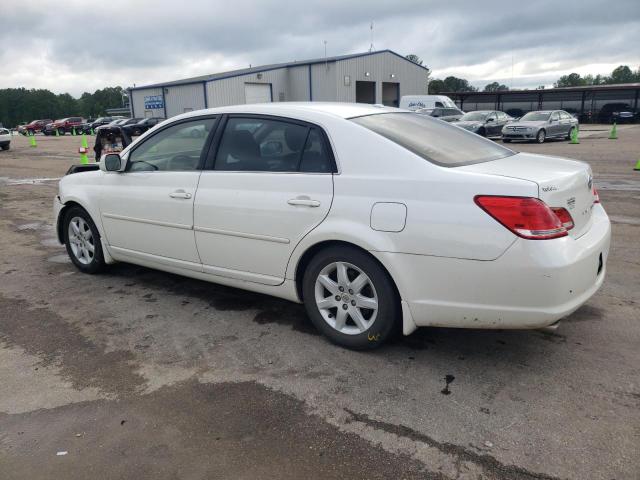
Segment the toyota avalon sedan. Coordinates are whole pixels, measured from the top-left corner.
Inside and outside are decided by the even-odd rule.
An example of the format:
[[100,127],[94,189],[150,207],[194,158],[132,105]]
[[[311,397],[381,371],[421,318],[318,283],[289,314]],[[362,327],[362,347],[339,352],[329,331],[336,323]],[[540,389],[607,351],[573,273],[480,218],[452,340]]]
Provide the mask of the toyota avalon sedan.
[[595,191],[590,166],[573,160],[517,152],[439,120],[398,109],[355,104],[326,104],[313,102],[232,106],[191,112],[168,119],[146,132],[119,154],[103,155],[98,170],[67,175],[60,182],[54,209],[58,236],[78,270],[94,274],[113,262],[127,262],[303,303],[313,324],[333,342],[354,349],[372,348],[383,344],[396,330],[409,334],[421,326],[528,329],[552,326],[588,301],[603,283],[610,240],[610,223]]

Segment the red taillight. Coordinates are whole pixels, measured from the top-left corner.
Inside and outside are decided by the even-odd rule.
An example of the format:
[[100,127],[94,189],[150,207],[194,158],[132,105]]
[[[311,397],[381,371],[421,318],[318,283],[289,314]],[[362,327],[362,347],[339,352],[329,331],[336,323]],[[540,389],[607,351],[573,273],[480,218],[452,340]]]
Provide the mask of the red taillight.
[[594,198],[594,204],[596,203],[600,203],[599,195],[595,187],[595,185],[592,190],[592,191]]
[[559,207],[551,207],[551,209],[561,221],[563,227],[568,231],[574,228],[574,223],[572,218],[569,212],[565,208]]
[[542,201],[536,198],[526,197],[494,196],[477,195],[474,199],[477,205],[504,226],[515,234],[526,239],[552,239],[567,236],[567,229],[557,214]]

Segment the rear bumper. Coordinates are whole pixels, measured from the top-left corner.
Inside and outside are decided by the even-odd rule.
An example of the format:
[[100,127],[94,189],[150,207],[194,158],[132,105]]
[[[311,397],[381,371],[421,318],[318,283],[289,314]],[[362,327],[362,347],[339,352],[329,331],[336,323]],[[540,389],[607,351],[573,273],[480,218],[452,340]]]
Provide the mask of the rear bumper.
[[389,269],[416,326],[435,326],[469,328],[503,328],[524,329],[545,327],[572,313],[592,297],[604,282],[611,233],[610,222],[602,206],[598,204],[594,207],[592,228],[580,238],[565,237],[546,241],[534,241],[519,239],[498,259],[491,261],[480,261],[391,253],[373,252]]

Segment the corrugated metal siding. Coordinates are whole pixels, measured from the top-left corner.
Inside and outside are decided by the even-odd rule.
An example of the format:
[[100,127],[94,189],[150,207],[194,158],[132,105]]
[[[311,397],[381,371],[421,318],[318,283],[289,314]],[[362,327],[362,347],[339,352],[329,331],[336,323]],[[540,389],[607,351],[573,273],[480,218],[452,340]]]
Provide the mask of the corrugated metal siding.
[[186,85],[167,87],[165,94],[167,117],[171,117],[185,112],[186,111],[204,109],[205,105],[203,83],[198,84]]
[[[355,81],[376,81],[376,103],[382,103],[382,82],[400,82],[400,96],[407,95],[427,95],[427,71],[414,64],[388,52],[381,52],[379,54],[340,61],[336,62],[336,86],[337,92],[334,100],[344,102],[356,102]],[[346,75],[350,76],[350,86],[344,86],[344,79]],[[366,76],[367,71],[370,75]],[[391,78],[392,73],[395,77]]]
[[336,62],[328,62],[325,64],[317,64],[311,66],[312,78],[313,101],[336,101],[337,97],[336,68]]
[[303,65],[305,66],[291,67],[289,68],[288,79],[288,93],[286,97],[286,101],[309,101],[309,66]]
[[[286,68],[284,68],[257,74],[252,74],[209,82],[207,84],[208,105],[210,108],[214,107],[241,104],[245,103],[244,83],[264,83],[272,85],[273,102],[278,102],[282,97],[284,101],[288,101],[288,73]],[[263,78],[257,78],[259,74]]]
[[154,109],[146,110],[147,114],[145,116],[144,99],[145,96],[158,95],[162,95],[162,88],[149,88],[151,89],[135,90],[132,91],[132,104],[134,108],[134,115],[139,118],[146,117],[164,117],[164,109]]

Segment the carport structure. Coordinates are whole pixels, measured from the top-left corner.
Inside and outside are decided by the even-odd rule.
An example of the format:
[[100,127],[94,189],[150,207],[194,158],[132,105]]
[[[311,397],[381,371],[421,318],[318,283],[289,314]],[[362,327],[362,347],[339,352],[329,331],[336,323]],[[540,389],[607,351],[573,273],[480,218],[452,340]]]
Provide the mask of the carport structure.
[[530,111],[561,109],[573,114],[577,114],[581,122],[601,122],[609,120],[611,111],[624,109],[628,109],[637,113],[640,94],[640,83],[631,83],[627,84],[599,85],[532,90],[522,90],[491,92],[446,92],[442,93],[453,99],[460,108],[465,111],[486,110],[501,110],[518,117]]

